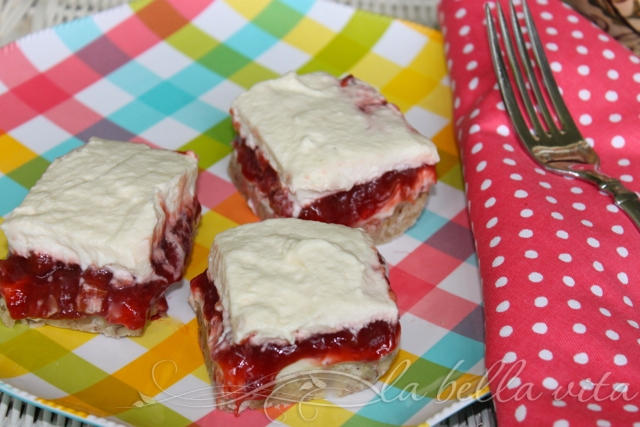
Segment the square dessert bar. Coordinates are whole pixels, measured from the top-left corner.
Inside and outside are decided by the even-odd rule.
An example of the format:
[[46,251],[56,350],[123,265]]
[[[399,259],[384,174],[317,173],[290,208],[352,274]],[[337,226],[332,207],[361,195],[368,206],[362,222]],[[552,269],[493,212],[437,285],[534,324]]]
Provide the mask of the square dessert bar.
[[373,87],[351,76],[337,79],[325,73],[318,72],[304,75],[287,74],[277,79],[258,83],[233,101],[231,108],[234,126],[238,135],[234,142],[234,152],[229,165],[229,173],[236,187],[247,200],[250,207],[260,218],[291,217],[363,228],[372,235],[376,244],[387,242],[400,235],[415,222],[425,206],[430,186],[436,182],[435,165],[439,160],[435,145],[409,125],[398,108],[389,102]]
[[200,343],[213,385],[219,409],[238,413],[247,408],[265,407],[323,397],[327,393],[345,395],[368,387],[387,371],[397,351],[400,337],[400,326],[395,296],[389,284],[386,264],[374,246],[372,238],[362,230],[339,225],[289,218],[268,220],[231,229],[216,236],[210,253],[208,269],[192,280],[190,302],[198,317]]
[[147,321],[165,313],[167,308],[164,292],[172,283],[181,280],[186,259],[190,251],[194,231],[200,216],[200,205],[194,192],[198,170],[196,156],[190,152],[183,153],[153,148],[140,144],[91,138],[88,143],[55,160],[32,188],[20,206],[15,209],[1,226],[8,240],[9,257],[0,261],[0,316],[6,325],[12,326],[16,320],[48,324],[116,336],[141,334]]

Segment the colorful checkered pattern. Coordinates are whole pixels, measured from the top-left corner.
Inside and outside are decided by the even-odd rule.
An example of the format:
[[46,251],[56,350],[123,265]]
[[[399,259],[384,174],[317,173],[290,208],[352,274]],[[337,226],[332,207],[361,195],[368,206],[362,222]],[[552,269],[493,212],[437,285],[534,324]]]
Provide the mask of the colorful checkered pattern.
[[[0,327],[0,378],[9,386],[31,393],[77,415],[87,414],[134,426],[196,426],[236,424],[261,426],[279,422],[293,427],[313,425],[356,426],[417,424],[434,417],[456,399],[473,393],[484,372],[483,318],[479,279],[450,114],[452,106],[440,34],[433,30],[324,1],[300,0],[144,0],[34,35],[0,50],[0,215],[6,217],[19,203],[52,160],[87,141],[90,136],[144,142],[163,148],[195,151],[199,155],[201,172],[197,188],[204,212],[186,275],[187,280],[206,269],[208,250],[217,232],[257,220],[230,182],[226,170],[233,132],[227,108],[234,97],[255,83],[295,69],[302,73],[321,70],[340,76],[348,72],[376,86],[406,113],[408,121],[437,144],[442,159],[437,168],[439,181],[419,222],[398,240],[379,248],[391,266],[391,283],[398,296],[403,332],[400,353],[391,371],[375,388],[351,397],[264,411],[246,411],[238,418],[214,409],[211,387],[197,342],[197,325],[187,301],[188,289],[185,283],[169,291],[170,317],[152,323],[142,338],[115,339],[56,328]],[[0,257],[7,254],[6,240],[0,234]],[[461,384],[472,385],[459,394]]]

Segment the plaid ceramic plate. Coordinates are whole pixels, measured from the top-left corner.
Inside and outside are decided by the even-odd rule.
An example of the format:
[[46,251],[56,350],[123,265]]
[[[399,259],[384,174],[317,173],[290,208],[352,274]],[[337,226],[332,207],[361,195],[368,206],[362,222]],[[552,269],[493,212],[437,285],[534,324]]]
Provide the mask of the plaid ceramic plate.
[[[139,426],[189,426],[235,423],[261,427],[269,424],[355,426],[409,425],[438,420],[471,400],[462,398],[475,394],[484,372],[483,307],[473,240],[469,227],[459,161],[451,120],[452,103],[440,32],[417,25],[319,0],[189,0],[143,0],[29,36],[0,50],[0,216],[5,217],[16,207],[53,159],[86,142],[90,136],[143,142],[164,148],[195,151],[200,157],[199,197],[204,211],[186,278],[190,279],[206,268],[208,250],[216,234],[231,227],[257,220],[230,182],[226,170],[233,132],[228,112],[231,100],[255,83],[295,69],[302,73],[323,70],[338,76],[350,73],[372,84],[404,111],[411,124],[437,144],[442,159],[437,168],[439,180],[418,223],[395,241],[379,248],[391,266],[391,283],[398,296],[403,332],[400,353],[389,374],[371,389],[343,399],[332,399],[262,411],[245,411],[240,417],[217,411],[197,340],[197,324],[187,301],[187,281],[173,287],[169,293],[170,317],[153,322],[142,337],[116,340],[81,332],[52,328],[0,327],[0,386],[2,390],[98,424],[118,423]],[[7,254],[6,240],[0,234],[0,257]]]

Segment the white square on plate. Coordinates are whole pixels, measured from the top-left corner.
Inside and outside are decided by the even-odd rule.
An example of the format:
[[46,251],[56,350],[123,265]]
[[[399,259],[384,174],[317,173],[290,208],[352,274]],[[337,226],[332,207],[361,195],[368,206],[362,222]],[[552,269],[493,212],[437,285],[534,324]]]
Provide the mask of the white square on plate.
[[61,62],[73,53],[58,36],[55,31],[49,28],[42,31],[33,36],[20,39],[17,42],[22,52],[33,65],[40,71],[44,71]]
[[201,380],[193,375],[189,374],[165,390],[154,397],[155,400],[192,421],[195,421],[205,416],[215,408],[215,401],[213,391],[213,387],[208,383]]
[[106,79],[101,79],[73,96],[74,98],[103,116],[107,117],[129,103],[134,100],[134,97]]
[[220,178],[228,182],[231,182],[228,172],[228,167],[232,155],[230,154],[223,158],[207,169],[207,170],[215,175]]
[[122,5],[122,6],[104,10],[91,16],[97,27],[105,34],[114,27],[124,22],[128,18],[134,14],[130,7],[126,5]]
[[9,132],[10,135],[39,154],[42,154],[71,137],[72,135],[55,124],[43,116],[37,116]]
[[136,61],[148,68],[152,72],[165,79],[169,78],[185,68],[194,61],[165,42],[161,41],[137,57]]
[[141,137],[158,146],[167,149],[176,150],[199,135],[199,132],[170,117],[167,117],[140,134]]
[[308,17],[338,33],[349,21],[355,12],[354,8],[342,4],[325,1],[316,1],[307,14]]
[[401,348],[417,356],[421,356],[425,353],[446,335],[449,331],[446,329],[431,323],[412,314],[407,311],[400,319],[403,337],[421,337],[421,340],[409,339],[401,340]]
[[195,313],[187,301],[190,294],[190,286],[187,280],[184,280],[176,285],[172,285],[166,292],[166,296],[169,308],[167,312],[168,315],[179,320],[185,324],[195,318]]
[[72,352],[90,362],[110,375],[133,361],[147,352],[147,349],[128,338],[124,338],[116,339],[102,335],[96,335],[95,337],[73,350]]
[[278,41],[277,43],[257,58],[255,61],[260,64],[280,74],[284,74],[290,71],[295,71],[308,61],[310,57],[308,54],[282,41]]
[[478,268],[465,262],[461,264],[443,280],[439,283],[437,287],[466,300],[470,301],[479,305],[483,303],[482,292],[482,288]]
[[229,80],[225,80],[201,96],[199,99],[213,106],[222,111],[229,111],[232,101],[241,93],[246,90],[242,87],[237,85]]
[[436,185],[432,187],[426,207],[428,211],[435,213],[449,220],[453,218],[466,208],[466,201],[464,192],[449,185],[441,181],[439,181]]
[[11,386],[21,390],[37,390],[38,396],[40,398],[48,400],[54,400],[68,396],[68,393],[61,390],[32,373],[29,373],[16,377],[10,379]]
[[428,41],[428,37],[414,30],[402,22],[397,21],[393,21],[387,30],[374,46],[372,51],[387,59],[404,67],[408,66]]
[[228,5],[222,1],[215,1],[196,17],[191,21],[203,31],[219,41],[225,41],[236,32],[247,24],[248,20]]
[[408,122],[420,133],[428,138],[432,138],[440,132],[444,127],[448,125],[450,121],[449,119],[424,109],[423,107],[415,106],[406,112],[405,116]]

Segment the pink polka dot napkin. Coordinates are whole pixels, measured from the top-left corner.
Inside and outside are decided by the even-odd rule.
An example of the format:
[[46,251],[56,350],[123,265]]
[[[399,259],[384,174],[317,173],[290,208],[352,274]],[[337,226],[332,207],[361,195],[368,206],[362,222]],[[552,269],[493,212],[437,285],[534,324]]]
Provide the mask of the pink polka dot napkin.
[[[441,0],[440,16],[454,97],[454,114],[485,298],[487,365],[489,382],[501,426],[640,426],[640,233],[626,215],[613,204],[612,199],[589,184],[543,171],[525,152],[504,109],[491,62],[484,19],[484,2]],[[640,59],[582,16],[558,0],[528,0],[529,5],[563,96],[582,133],[600,154],[603,171],[619,179],[632,190],[640,191]]]

